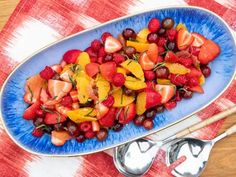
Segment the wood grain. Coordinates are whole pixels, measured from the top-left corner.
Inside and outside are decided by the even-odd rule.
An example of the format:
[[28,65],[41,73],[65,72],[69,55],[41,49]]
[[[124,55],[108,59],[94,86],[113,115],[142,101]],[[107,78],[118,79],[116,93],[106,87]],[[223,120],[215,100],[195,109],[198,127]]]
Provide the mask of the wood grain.
[[[205,170],[201,176],[204,177],[220,177],[224,176],[231,177],[235,177],[236,175],[236,134],[235,134],[217,143],[213,149],[207,166]],[[20,0],[0,0],[0,30],[2,29],[9,17],[19,1]],[[221,133],[222,132],[234,124],[236,124],[236,114],[233,115],[227,118],[220,132]]]

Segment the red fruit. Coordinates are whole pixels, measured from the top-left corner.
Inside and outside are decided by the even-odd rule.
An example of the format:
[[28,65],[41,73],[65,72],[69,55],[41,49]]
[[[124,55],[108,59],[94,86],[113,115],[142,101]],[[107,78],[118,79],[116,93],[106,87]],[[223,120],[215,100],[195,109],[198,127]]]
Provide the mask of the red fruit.
[[177,102],[182,100],[182,98],[180,93],[177,89],[174,100],[177,101]]
[[166,103],[174,96],[176,91],[176,87],[173,85],[162,85],[158,84],[155,86],[155,90],[160,94],[162,99],[161,98],[161,103]]
[[123,124],[127,124],[132,120],[135,118],[136,112],[136,105],[133,103],[130,104],[124,107],[122,111],[120,112],[119,117],[119,123]]
[[91,122],[85,121],[87,122],[83,122],[79,124],[79,130],[81,131],[86,132],[92,129],[92,125]]
[[163,54],[165,52],[165,48],[162,46],[158,46],[158,52],[159,56]]
[[187,79],[185,75],[179,75],[171,74],[170,77],[171,83],[172,83],[177,86],[182,86],[186,84],[188,80]]
[[154,32],[156,32],[160,29],[161,23],[157,18],[153,18],[149,21],[148,26],[149,31]]
[[93,40],[91,43],[91,47],[93,51],[98,52],[101,47],[101,44],[99,40],[97,39]]
[[111,36],[108,36],[106,39],[104,46],[105,46],[105,52],[109,53],[113,53],[119,51],[122,47],[122,46],[118,39],[115,38]]
[[142,53],[139,59],[139,63],[141,66],[143,70],[152,70],[154,68],[155,64],[151,59],[150,60],[146,52],[145,52],[143,53]]
[[201,68],[201,71],[205,78],[209,77],[211,74],[211,69],[206,65],[201,65],[200,70]]
[[206,38],[198,33],[193,32],[192,35],[194,38],[193,42],[192,42],[191,46],[196,47],[201,47],[204,43],[206,40]]
[[62,98],[61,105],[67,107],[71,108],[73,101],[71,97],[72,96],[66,96]]
[[104,57],[98,57],[97,62],[97,63],[102,64],[104,63]]
[[159,48],[160,47],[164,47],[165,43],[166,45],[167,39],[163,37],[160,37],[157,44]]
[[23,115],[23,118],[27,120],[31,120],[35,118],[36,116],[37,109],[38,111],[40,109],[40,105],[41,105],[39,101],[36,101],[36,102],[31,105],[31,106],[26,109]]
[[107,107],[109,108],[113,106],[114,102],[114,97],[111,95],[109,95],[106,100],[103,101],[102,104]]
[[189,48],[190,55],[191,54],[195,56],[198,56],[200,51],[200,48],[196,47],[195,47],[191,45]]
[[63,97],[67,95],[71,90],[72,88],[72,84],[68,82],[57,80],[51,80],[51,78],[48,82],[48,90],[51,97],[55,100],[59,100]]
[[172,63],[178,62],[179,58],[171,51],[168,51],[165,56],[165,61],[170,62],[174,62]]
[[51,140],[52,144],[56,146],[60,146],[64,145],[67,140],[71,139],[71,137],[67,131],[55,131],[55,130],[51,132]]
[[87,139],[91,139],[95,137],[96,133],[91,130],[90,130],[86,132],[85,131],[85,136]]
[[44,133],[43,132],[40,128],[34,128],[32,132],[32,135],[36,137],[42,137]]
[[148,109],[154,107],[160,104],[162,99],[161,95],[157,92],[152,89],[146,89],[146,107],[145,105],[146,109]]
[[200,77],[202,74],[202,72],[198,69],[194,67],[190,67],[189,70],[190,68],[190,73],[187,74],[188,79],[189,78],[194,77]]
[[214,42],[210,40],[206,40],[204,44],[201,46],[200,51],[198,56],[198,60],[199,60],[201,64],[207,64],[214,59],[220,54],[220,47]]
[[203,93],[204,93],[204,92],[203,88],[199,85],[196,86],[187,88],[190,90],[194,92]]
[[99,49],[98,53],[98,57],[105,57],[106,55],[105,48],[103,46]]
[[145,121],[144,119],[143,125],[145,129],[150,130],[154,127],[154,124],[152,120],[150,119],[146,119]]
[[92,63],[96,63],[98,60],[98,58],[96,57],[90,57],[91,64]]
[[46,115],[44,121],[45,123],[50,125],[53,124],[64,122],[65,122],[67,118],[66,117],[62,115],[57,112],[53,112],[51,113],[46,113]]
[[193,64],[193,60],[190,58],[179,58],[178,61],[179,63],[187,67],[189,67]]
[[170,41],[174,41],[175,38],[177,34],[177,30],[173,28],[172,29],[168,29],[166,33],[167,33],[167,36]]
[[147,88],[146,86],[145,90],[148,89],[146,90],[153,89],[155,88],[155,86],[154,82],[148,81],[147,83],[146,81]]
[[62,66],[58,64],[56,64],[50,67],[58,74],[60,74],[62,70]]
[[99,119],[106,115],[108,113],[109,109],[109,108],[101,103],[97,104],[95,106],[97,114],[97,118]]
[[36,111],[36,115],[39,117],[44,117],[45,115],[43,110],[39,109],[37,110]]
[[189,78],[188,82],[188,86],[193,87],[199,85],[199,79],[196,77],[193,77]]
[[118,53],[114,53],[113,55],[113,59],[116,63],[117,65],[125,61],[125,60],[124,56]]
[[178,31],[177,40],[177,46],[179,50],[183,50],[188,48],[191,44],[193,42],[194,38],[191,33],[190,33],[186,30],[182,28]]
[[116,63],[114,62],[107,62],[100,65],[100,70],[101,74],[104,78],[110,82],[112,82],[113,78],[113,77],[116,73]]
[[165,59],[161,56],[158,56],[157,63],[163,62],[164,60]]
[[95,76],[98,72],[99,74],[99,64],[95,63],[90,63],[86,65],[85,68],[86,73],[91,77]]
[[107,114],[101,118],[100,117],[99,122],[101,126],[110,127],[114,125],[115,117],[115,115],[116,109],[112,107],[113,108],[110,108]]
[[155,64],[157,62],[158,58],[158,47],[155,43],[151,43],[151,45],[150,43],[147,51],[147,54],[150,60],[152,60]]
[[52,78],[55,74],[54,70],[50,67],[48,66],[47,66],[43,69],[45,70],[43,70],[39,73],[41,77],[42,78],[46,80],[48,80]]
[[70,50],[66,52],[63,56],[63,60],[68,64],[71,64],[74,63],[72,64],[76,63],[78,57],[81,52],[80,50],[74,49],[72,50]]
[[76,91],[71,91],[69,94],[73,101],[73,102],[77,102],[78,100],[78,92]]
[[145,80],[146,79],[149,81],[151,81],[155,79],[156,77],[156,75],[154,71],[144,71]]
[[176,101],[172,100],[168,102],[164,104],[164,105],[167,110],[171,110],[176,107],[177,104]]
[[113,77],[113,81],[112,82],[116,87],[120,87],[124,85],[125,81],[125,78],[123,74],[121,73],[116,73]]
[[108,32],[104,32],[101,37],[101,38],[104,44],[105,42],[107,38],[107,37],[112,36],[112,34]]
[[97,58],[98,54],[97,56],[97,52],[93,51],[94,50],[90,47],[89,46],[86,50],[85,48],[85,52],[87,52],[90,57],[90,58],[95,57]]

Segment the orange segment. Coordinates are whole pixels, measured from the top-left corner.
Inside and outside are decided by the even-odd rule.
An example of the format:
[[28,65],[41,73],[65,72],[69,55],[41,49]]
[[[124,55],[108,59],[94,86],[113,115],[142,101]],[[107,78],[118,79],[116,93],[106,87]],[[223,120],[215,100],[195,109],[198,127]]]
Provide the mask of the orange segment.
[[168,79],[157,79],[157,83],[160,84],[166,85],[171,84],[171,81]]
[[166,63],[165,66],[169,69],[170,73],[175,74],[186,74],[190,72],[190,69],[189,69],[182,65],[178,63]]
[[199,78],[199,84],[202,85],[205,83],[205,79],[204,75],[201,75]]
[[76,63],[80,65],[82,69],[85,69],[85,67],[89,62],[90,64],[90,58],[87,52],[84,52],[80,53],[80,54],[78,58],[77,57],[77,62]]
[[114,98],[114,102],[113,107],[123,107],[128,105],[134,101],[135,99],[135,97],[133,96],[128,96],[123,93],[122,89],[119,89],[115,91],[112,95]]
[[136,39],[138,42],[145,43],[147,42],[147,37],[150,32],[148,29],[149,28],[145,28],[141,30],[137,35]]
[[131,46],[135,48],[137,52],[143,52],[148,50],[149,44],[147,43],[142,43],[133,41],[129,41],[129,39],[126,43],[126,46]]
[[142,92],[138,94],[136,104],[136,111],[137,115],[142,115],[146,110],[146,93],[144,92]]
[[128,89],[135,90],[139,90],[147,87],[146,83],[145,82],[130,76],[128,76],[127,78],[126,76],[125,84],[124,84]]

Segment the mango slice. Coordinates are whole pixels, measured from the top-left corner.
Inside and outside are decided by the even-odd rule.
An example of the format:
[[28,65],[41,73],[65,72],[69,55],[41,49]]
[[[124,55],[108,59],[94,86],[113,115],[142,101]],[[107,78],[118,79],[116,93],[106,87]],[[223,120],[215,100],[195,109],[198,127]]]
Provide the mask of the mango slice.
[[69,111],[67,112],[67,116],[73,121],[77,123],[83,122],[86,121],[95,121],[97,120],[95,116],[96,116],[96,110],[94,108],[88,107],[83,107],[85,108],[80,108],[75,110]]
[[136,39],[138,42],[145,43],[147,42],[147,37],[150,32],[148,28],[144,28],[140,31],[139,32],[137,35]]
[[127,78],[126,76],[125,84],[124,84],[128,89],[135,90],[139,90],[147,87],[146,83],[140,80],[130,76],[128,76]]
[[114,102],[113,107],[123,107],[128,105],[134,101],[135,99],[135,97],[133,96],[128,96],[124,94],[122,89],[117,89],[112,95],[114,98]]
[[129,39],[126,43],[126,46],[131,46],[135,48],[137,52],[141,52],[139,53],[147,51],[149,47],[149,44],[147,43],[142,43],[133,41],[129,41]]
[[140,64],[134,60],[128,59],[122,63],[121,64],[122,67],[129,71],[135,76],[142,81],[144,81],[144,73],[142,69]]
[[136,102],[136,111],[137,115],[142,115],[146,110],[146,92],[142,92],[138,94]]
[[76,63],[80,65],[82,69],[85,69],[85,67],[87,64],[91,62],[90,59],[90,58],[87,52],[84,52],[80,53],[80,54],[77,59],[77,62]]
[[165,63],[165,66],[169,69],[170,73],[175,74],[186,74],[190,72],[190,69],[186,68],[185,66],[178,63]]
[[98,89],[98,100],[101,101],[105,99],[107,97],[110,90],[110,83],[106,80],[99,74],[98,73],[96,80],[96,85]]

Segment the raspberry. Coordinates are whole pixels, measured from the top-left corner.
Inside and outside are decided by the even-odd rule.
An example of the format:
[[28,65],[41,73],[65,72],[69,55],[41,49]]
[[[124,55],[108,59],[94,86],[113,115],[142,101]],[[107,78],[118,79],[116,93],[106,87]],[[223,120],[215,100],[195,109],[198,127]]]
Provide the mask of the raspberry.
[[73,100],[72,100],[71,96],[66,96],[62,98],[61,104],[66,107],[71,107],[72,105]]
[[66,52],[63,56],[63,60],[68,64],[71,64],[76,62],[78,57],[81,52],[80,50],[74,49],[72,50],[70,50]]
[[104,62],[104,58],[102,57],[98,57],[97,59],[97,63],[102,64]]
[[179,58],[178,61],[179,63],[187,67],[190,67],[193,63],[192,59],[190,58]]
[[98,52],[101,47],[101,44],[99,40],[97,39],[93,40],[91,43],[91,47],[93,51]]
[[108,36],[112,36],[112,34],[108,32],[104,32],[101,37],[102,42],[105,43],[105,41]]
[[86,51],[90,57],[97,57],[97,52],[93,51],[91,47],[87,47],[89,48],[85,49],[85,53]]
[[105,57],[106,55],[105,48],[103,46],[99,49],[98,53],[98,57]]
[[182,86],[186,84],[188,80],[187,79],[185,75],[179,75],[171,74],[170,77],[171,83],[172,83],[177,86]]
[[125,62],[125,60],[124,56],[118,53],[114,53],[113,56],[113,60],[115,61],[117,65],[123,62],[124,60]]
[[158,46],[158,54],[161,55],[165,52],[165,48],[161,46]]
[[79,127],[80,131],[86,132],[92,129],[92,126],[90,122],[86,121],[87,122],[83,122],[79,124]]
[[34,128],[33,133],[32,131],[32,135],[36,137],[40,137],[44,134],[43,131],[39,128]]
[[147,82],[146,83],[147,86],[146,89],[154,89],[155,84],[153,82],[149,81]]
[[113,77],[113,82],[112,80],[113,84],[117,87],[120,87],[124,85],[125,81],[125,79],[124,75],[120,73],[116,73]]
[[103,101],[102,104],[107,107],[109,108],[113,106],[114,102],[114,97],[111,95],[109,95],[106,100]]
[[176,107],[177,104],[176,101],[172,100],[164,104],[165,108],[168,110],[170,110]]
[[156,76],[155,72],[151,71],[144,71],[144,75],[147,80],[150,81],[154,80]]
[[160,47],[164,47],[165,43],[166,45],[167,39],[163,37],[160,37],[157,44],[159,48]]
[[152,18],[149,22],[148,24],[148,28],[151,32],[155,32],[159,30],[161,25],[160,21],[156,18]]
[[167,30],[167,36],[170,41],[174,41],[175,38],[177,33],[177,30],[176,30],[172,28],[172,29]]
[[158,56],[157,63],[163,62],[164,60],[165,59],[161,56]]
[[93,63],[97,62],[98,58],[96,57],[90,57],[90,61]]
[[55,74],[54,70],[50,67],[48,66],[46,66],[45,69],[40,72],[41,79],[42,78],[46,80],[48,80],[52,78]]
[[96,133],[91,130],[90,130],[86,132],[85,133],[85,137],[89,139],[93,139],[91,138],[95,137],[96,134],[94,134]]
[[197,77],[191,77],[188,81],[188,86],[193,87],[199,85],[199,81]]

